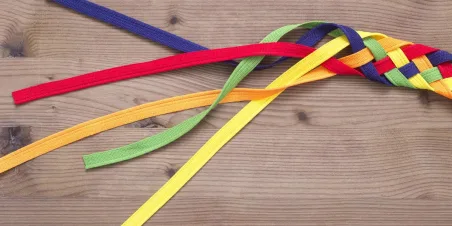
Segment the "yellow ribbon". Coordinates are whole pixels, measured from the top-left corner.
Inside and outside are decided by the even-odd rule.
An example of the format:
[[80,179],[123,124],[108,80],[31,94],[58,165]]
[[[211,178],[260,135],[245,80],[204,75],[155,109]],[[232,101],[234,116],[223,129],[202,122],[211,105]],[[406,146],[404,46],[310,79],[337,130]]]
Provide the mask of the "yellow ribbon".
[[[142,225],[151,217],[168,201],[212,158],[219,150],[226,143],[280,94],[285,90],[282,90],[266,98],[252,101],[247,105],[228,122],[191,157],[166,183],[132,215],[121,225],[125,226],[131,226]],[[286,86],[294,82],[299,78],[315,68],[345,48],[350,44],[345,36],[340,36],[327,43],[300,61],[285,72],[270,84],[266,89],[273,89],[282,86]],[[380,39],[386,37],[385,35],[376,33],[358,32],[362,38],[371,36],[376,39]]]

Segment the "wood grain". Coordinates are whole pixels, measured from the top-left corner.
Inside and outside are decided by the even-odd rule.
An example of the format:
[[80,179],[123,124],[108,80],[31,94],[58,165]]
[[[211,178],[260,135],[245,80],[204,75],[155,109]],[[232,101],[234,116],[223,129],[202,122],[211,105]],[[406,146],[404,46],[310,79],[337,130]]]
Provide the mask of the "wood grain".
[[[397,200],[381,198],[375,199],[302,199],[294,197],[290,198],[268,199],[246,197],[242,198],[226,198],[220,197],[205,199],[186,197],[182,198],[176,197],[157,214],[152,220],[152,224],[157,225],[336,225],[340,226],[351,225],[421,225],[441,225],[448,226],[452,218],[450,214],[452,208],[449,202],[441,201],[409,200]],[[66,198],[63,203],[60,199],[50,198],[0,198],[1,203],[10,206],[5,213],[12,215],[3,222],[10,225],[34,225],[38,222],[43,225],[117,225],[121,223],[115,218],[126,218],[137,205],[141,204],[142,200],[134,198],[123,199],[111,198],[106,199]],[[31,220],[28,216],[30,212],[38,213]]]
[[[418,130],[407,132],[401,129],[372,130],[344,129],[321,129],[287,130],[276,128],[271,130],[247,128],[221,151],[184,190],[194,196],[235,196],[247,193],[254,196],[273,196],[272,191],[278,189],[278,197],[289,197],[294,196],[307,198],[384,197],[403,198],[422,198],[443,200],[452,198],[448,188],[452,185],[452,179],[450,175],[452,156],[449,149],[452,143],[445,138],[451,129],[442,129],[432,132],[428,130]],[[149,191],[156,191],[216,130],[210,129],[197,129],[195,133],[187,135],[181,140],[161,150],[126,163],[85,172],[80,161],[81,155],[112,148],[154,134],[163,130],[159,128],[120,128],[81,141],[41,157],[24,165],[1,177],[12,181],[1,186],[3,194],[9,196],[48,196],[123,197],[130,193],[136,196],[149,196]],[[30,132],[37,139],[47,134],[49,130],[41,128]],[[51,179],[54,183],[46,184]],[[129,183],[120,180],[125,178]]]
[[[452,130],[452,102],[431,92],[386,87],[360,78],[338,77],[289,89],[279,97],[236,137],[221,150],[147,225],[452,225],[452,158],[450,134]],[[22,106],[14,106],[10,95],[12,91],[36,84],[129,63],[157,59],[177,52],[65,9],[50,1],[34,0],[3,0],[0,4],[0,154],[4,155],[41,138],[81,122],[136,105],[172,96],[220,88],[232,69],[220,64],[191,68],[119,82],[33,102]],[[82,155],[123,145],[162,131],[201,111],[197,109],[160,116],[105,132],[59,149],[20,166],[0,176],[0,225],[119,225],[181,167],[189,157],[219,128],[246,104],[234,103],[218,107],[199,127],[179,141],[151,154],[124,163],[85,172],[81,160]],[[239,45],[257,42],[273,29],[287,24],[318,20],[326,20],[349,25],[360,30],[381,32],[397,38],[425,44],[452,51],[451,35],[452,6],[447,0],[425,1],[351,1],[312,1],[290,0],[279,3],[270,0],[230,1],[182,0],[161,1],[138,0],[132,1],[94,0],[96,2],[211,48]],[[296,61],[291,60],[275,68],[251,74],[240,87],[264,87]],[[290,41],[296,39],[302,31],[293,33],[283,40]]]

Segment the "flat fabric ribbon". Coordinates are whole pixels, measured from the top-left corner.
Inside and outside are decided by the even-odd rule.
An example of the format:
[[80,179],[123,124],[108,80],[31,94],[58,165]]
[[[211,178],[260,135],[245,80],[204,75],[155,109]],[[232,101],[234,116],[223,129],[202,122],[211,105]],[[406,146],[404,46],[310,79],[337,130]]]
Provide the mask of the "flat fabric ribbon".
[[[95,86],[131,78],[173,70],[210,63],[223,61],[225,59],[231,59],[231,55],[238,56],[235,58],[247,57],[249,52],[237,53],[238,49],[233,47],[231,48],[218,49],[211,52],[204,50],[185,54],[183,60],[179,62],[180,58],[169,57],[147,62],[134,64],[119,68],[109,69],[97,72],[89,73],[71,78],[46,83],[19,90],[12,93],[15,104],[23,104],[35,100],[56,95],[70,92]],[[287,33],[299,27],[311,28],[323,22],[309,22],[304,24],[287,25],[276,30],[263,39],[262,43],[276,42]],[[247,75],[241,70],[247,70],[247,68],[256,68],[252,66],[249,58],[245,63],[241,62],[240,66],[240,70],[236,69],[233,73]],[[291,50],[287,49],[287,55],[295,54],[299,48],[294,47]],[[301,37],[297,44],[303,44],[304,39]],[[206,54],[212,56],[212,58],[205,58]],[[340,34],[332,32],[331,35],[338,35]]]

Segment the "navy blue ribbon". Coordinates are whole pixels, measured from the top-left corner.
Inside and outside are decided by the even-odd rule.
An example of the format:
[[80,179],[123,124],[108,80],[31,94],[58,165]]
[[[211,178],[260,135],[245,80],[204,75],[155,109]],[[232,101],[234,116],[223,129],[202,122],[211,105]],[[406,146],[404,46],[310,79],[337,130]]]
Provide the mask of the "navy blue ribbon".
[[[85,0],[54,0],[54,2],[71,9],[77,12],[114,26],[163,45],[182,52],[191,52],[203,50],[208,50],[208,48],[161,29],[145,23],[133,18],[89,1]],[[272,67],[287,59],[285,56],[268,65],[260,65],[255,69],[264,69]],[[233,61],[228,61],[227,63],[235,66],[239,63]]]

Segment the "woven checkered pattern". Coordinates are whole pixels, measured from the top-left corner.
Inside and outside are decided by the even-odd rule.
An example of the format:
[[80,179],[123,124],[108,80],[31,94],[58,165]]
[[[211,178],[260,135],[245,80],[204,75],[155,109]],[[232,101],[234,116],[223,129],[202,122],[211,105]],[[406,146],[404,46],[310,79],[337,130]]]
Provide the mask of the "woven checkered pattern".
[[448,98],[452,98],[451,92],[452,88],[452,63],[452,54],[448,52],[420,44],[410,44],[388,52],[374,39],[369,37],[364,40],[366,47],[370,50],[374,57],[373,65],[378,74],[379,78],[376,78],[374,73],[368,71],[362,70],[363,73],[368,79],[390,85],[419,89],[424,89],[433,91]]

